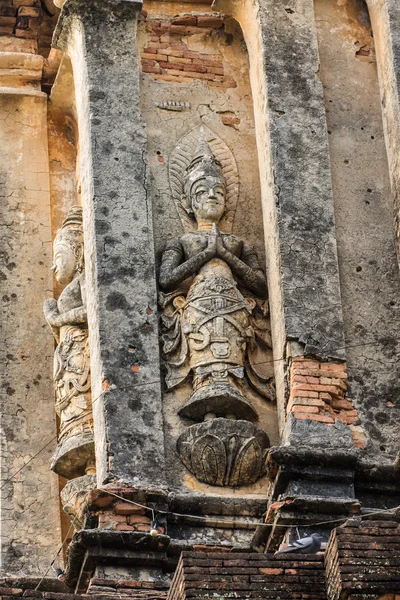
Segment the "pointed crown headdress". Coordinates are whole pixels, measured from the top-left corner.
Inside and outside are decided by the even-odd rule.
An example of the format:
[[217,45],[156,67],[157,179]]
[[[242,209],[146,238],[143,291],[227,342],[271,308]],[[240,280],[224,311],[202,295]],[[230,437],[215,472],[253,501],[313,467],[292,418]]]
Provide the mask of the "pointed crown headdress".
[[196,153],[194,157],[186,169],[184,180],[184,192],[185,208],[188,213],[192,213],[192,208],[190,199],[191,189],[196,182],[206,177],[213,177],[219,179],[225,188],[226,185],[225,178],[224,178],[221,164],[214,156],[209,145],[206,141],[202,140],[199,144]]
[[67,243],[73,250],[76,255],[80,257],[83,253],[83,226],[82,207],[75,205],[70,208],[70,209],[67,215],[63,221],[61,227],[57,232],[54,243],[56,244],[62,242]]
[[79,229],[83,231],[83,222],[82,207],[77,205],[73,205],[70,209],[62,224],[62,229]]
[[169,179],[173,199],[185,231],[195,231],[197,227],[190,202],[190,192],[193,184],[201,178],[211,176],[218,178],[224,185],[226,193],[225,212],[220,222],[219,226],[223,232],[231,232],[239,195],[239,181],[237,165],[230,149],[222,139],[205,125],[201,125],[196,127],[183,136],[172,151],[169,160]]

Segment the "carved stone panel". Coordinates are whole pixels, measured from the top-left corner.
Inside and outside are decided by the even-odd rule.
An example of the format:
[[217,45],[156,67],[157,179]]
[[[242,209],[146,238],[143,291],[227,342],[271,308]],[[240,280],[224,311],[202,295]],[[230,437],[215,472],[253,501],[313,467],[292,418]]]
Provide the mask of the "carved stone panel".
[[[274,399],[274,389],[271,369],[262,370],[262,362],[268,362],[271,342],[267,317],[268,312],[266,280],[253,246],[230,232],[239,196],[237,168],[233,155],[221,139],[208,128],[198,127],[182,138],[171,155],[169,169],[172,194],[186,232],[168,243],[163,253],[160,274],[163,338],[163,348],[167,366],[166,385],[171,390],[189,381],[193,391],[178,411],[179,416],[194,421],[213,420],[199,427],[193,426],[179,438],[178,449],[185,466],[200,480],[213,485],[246,485],[257,480],[264,473],[264,449],[269,446],[268,435],[245,421],[256,421],[259,416],[245,390],[245,383],[254,388],[263,398]],[[203,433],[203,428],[211,431],[215,427],[219,434]]]
[[57,342],[54,358],[54,381],[56,393],[56,411],[59,418],[59,429],[58,446],[51,468],[60,475],[68,479],[81,475],[93,468],[94,460],[93,423],[91,403],[90,358],[88,339],[83,249],[82,209],[75,205],[70,210],[55,238],[54,247],[54,264],[52,268],[59,283],[66,285],[58,300],[52,298],[45,301],[44,308],[45,316]]
[[237,421],[220,418],[216,418],[190,427],[178,440],[178,451],[181,459],[190,472],[194,474],[197,479],[211,485],[224,486],[242,486],[251,484],[264,474],[266,467],[266,454],[269,447],[269,439],[267,434],[253,424],[242,420]]

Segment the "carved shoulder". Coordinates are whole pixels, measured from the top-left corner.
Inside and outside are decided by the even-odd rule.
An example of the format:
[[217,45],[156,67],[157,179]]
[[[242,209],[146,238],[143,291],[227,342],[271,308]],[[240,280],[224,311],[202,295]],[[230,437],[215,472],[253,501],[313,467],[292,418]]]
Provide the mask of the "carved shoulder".
[[85,286],[83,274],[76,278],[70,283],[66,287],[61,294],[58,301],[58,307],[61,314],[68,311],[79,307],[83,305],[84,303]]
[[82,300],[82,305],[86,307],[87,303],[86,284],[85,272],[84,272],[76,279],[78,279],[80,287]]

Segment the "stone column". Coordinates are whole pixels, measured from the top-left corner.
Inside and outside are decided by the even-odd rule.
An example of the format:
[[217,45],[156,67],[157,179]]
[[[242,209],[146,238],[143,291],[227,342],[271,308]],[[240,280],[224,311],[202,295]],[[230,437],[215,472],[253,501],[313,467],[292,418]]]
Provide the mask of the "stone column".
[[[343,323],[326,118],[322,85],[318,76],[319,60],[313,0],[290,0],[282,4],[271,0],[259,0],[255,3],[215,0],[213,7],[232,15],[241,25],[248,45],[260,168],[274,353],[281,437],[286,446],[270,452],[271,476],[277,475],[272,500],[287,495],[308,497],[307,511],[312,512],[318,508],[312,496],[337,496],[338,503],[352,501],[354,491],[352,482],[354,462],[350,457],[345,468],[340,472],[343,451],[348,452],[353,448],[352,425],[355,414],[350,403],[345,405],[346,375]],[[302,465],[317,479],[323,476],[318,472],[321,461],[328,467],[324,484],[315,489],[303,480]],[[284,503],[272,504],[268,517],[275,523],[285,509]],[[345,415],[340,406],[346,406],[350,413]],[[331,508],[321,506],[318,510],[330,512]],[[292,502],[291,510],[295,514],[298,509]],[[304,456],[300,451],[305,445],[308,449]]]
[[[283,359],[293,356],[309,356],[320,361],[343,362],[345,358],[339,275],[326,122],[322,85],[318,77],[319,58],[312,0],[291,1],[284,6],[270,0],[259,0],[256,11],[250,5],[218,0],[214,8],[233,13],[242,26],[249,49],[259,155],[267,247],[267,262],[273,320],[274,352],[277,360],[278,392],[282,404],[285,394]],[[281,409],[281,428],[284,429],[284,413]]]
[[367,2],[373,28],[382,103],[382,110],[385,135],[395,212],[395,228],[397,240],[397,246],[398,258],[400,254],[400,114],[400,7],[396,0],[369,0]]
[[47,96],[39,90],[44,60],[42,56],[15,52],[0,53],[0,182],[0,282],[1,292],[0,343],[0,470],[1,474],[0,509],[1,535],[0,572],[40,577],[46,572],[61,542],[58,482],[57,476],[49,471],[51,457],[56,445],[56,426],[52,373],[53,338],[43,319],[41,298],[52,288],[51,263],[51,238],[49,172],[47,144]]
[[151,201],[148,193],[146,151],[146,134],[137,105],[139,101],[139,85],[136,40],[137,17],[142,2],[127,0],[93,1],[67,0],[64,4],[55,38],[57,46],[69,55],[73,67],[79,130],[80,167],[85,236],[85,253],[91,357],[92,387],[98,485],[119,481],[143,489],[161,489],[164,483],[164,454],[157,316],[157,301]]

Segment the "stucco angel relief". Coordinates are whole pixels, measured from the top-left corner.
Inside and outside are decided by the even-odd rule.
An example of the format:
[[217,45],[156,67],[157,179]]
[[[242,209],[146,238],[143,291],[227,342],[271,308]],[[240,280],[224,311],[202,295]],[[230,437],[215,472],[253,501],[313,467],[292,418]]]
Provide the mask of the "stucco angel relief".
[[[44,302],[44,314],[56,340],[57,344],[54,356],[54,382],[56,393],[56,410],[59,420],[58,448],[52,469],[69,479],[74,469],[79,473],[93,463],[93,422],[91,400],[90,359],[88,335],[83,246],[82,208],[74,205],[70,210],[55,238],[54,245],[54,260],[53,271],[58,282],[66,285],[58,300],[51,298]],[[82,444],[87,449],[82,452]]]
[[[212,139],[207,141],[203,133],[193,157],[182,172],[182,188],[181,203],[189,218],[183,224],[194,223],[196,227],[168,243],[163,254],[160,273],[161,301],[164,310],[162,318],[164,330],[163,344],[168,370],[166,380],[168,388],[175,388],[192,375],[193,392],[178,414],[184,417],[200,422],[208,415],[255,421],[258,415],[243,391],[244,377],[260,395],[270,399],[274,398],[273,375],[270,362],[271,344],[268,321],[267,287],[265,276],[252,246],[232,233],[221,231],[220,227],[231,229],[234,211],[232,207],[232,187],[238,192],[237,182],[234,187],[232,181],[237,175],[233,157],[223,163],[218,160],[211,149]],[[221,141],[213,143],[221,155]],[[230,218],[226,219],[227,204],[230,204]]]

